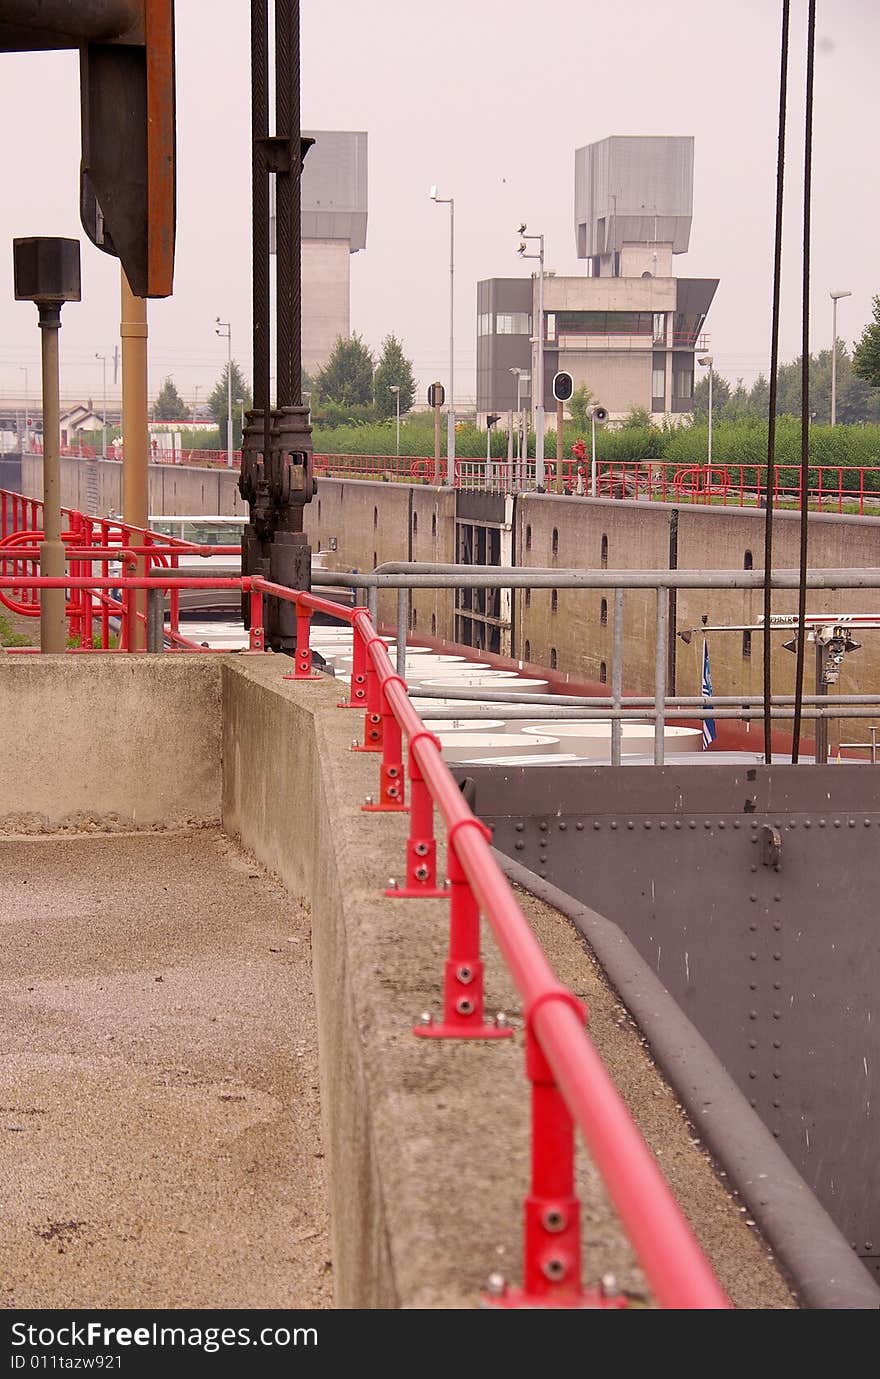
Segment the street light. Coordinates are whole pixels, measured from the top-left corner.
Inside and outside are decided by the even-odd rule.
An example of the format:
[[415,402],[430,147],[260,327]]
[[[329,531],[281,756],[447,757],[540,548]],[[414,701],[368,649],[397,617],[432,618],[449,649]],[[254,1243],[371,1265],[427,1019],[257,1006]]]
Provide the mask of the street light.
[[217,335],[227,339],[228,351],[226,390],[227,394],[227,464],[230,469],[233,465],[232,452],[232,393],[231,386],[232,382],[231,367],[232,362],[231,345],[231,324],[227,322],[222,322],[218,315],[216,319],[217,327],[215,331]]
[[[523,222],[518,229],[522,239],[517,251],[522,258],[535,259],[539,262],[538,283],[538,313],[537,328],[533,330],[532,340],[537,343],[537,365],[534,391],[536,439],[536,488],[540,491],[544,490],[544,325],[543,299],[544,279],[544,234],[536,234],[530,235],[526,233],[526,226]],[[526,253],[526,241],[538,241],[539,249],[537,254]]]
[[831,426],[836,426],[836,387],[837,339],[837,303],[839,299],[852,295],[852,291],[841,290],[829,292],[833,303],[833,324],[831,378]]
[[[28,383],[28,366],[19,366],[20,371],[24,372],[25,388],[24,431],[24,445],[27,446],[28,442],[28,433],[29,429],[28,422],[28,396],[29,392]],[[23,447],[21,452],[24,453]]]
[[396,453],[399,457],[400,449],[400,385],[389,385],[389,390],[395,395],[396,409]]
[[454,198],[443,198],[438,196],[436,186],[432,186],[429,193],[431,199],[437,204],[448,204],[450,211],[450,300],[449,316],[450,320],[448,395],[447,472],[447,484],[453,487],[455,478],[455,423],[454,400]]
[[106,460],[107,456],[106,447],[107,419],[107,391],[106,376],[107,356],[96,352],[95,358],[102,360],[103,394],[102,439],[102,459]]
[[194,402],[192,414],[193,425],[195,425],[197,421],[198,407],[198,394],[200,390],[200,385],[194,385]]
[[713,404],[713,355],[698,358],[699,365],[709,368],[708,379],[709,386],[708,395],[708,466],[711,467],[712,461]]

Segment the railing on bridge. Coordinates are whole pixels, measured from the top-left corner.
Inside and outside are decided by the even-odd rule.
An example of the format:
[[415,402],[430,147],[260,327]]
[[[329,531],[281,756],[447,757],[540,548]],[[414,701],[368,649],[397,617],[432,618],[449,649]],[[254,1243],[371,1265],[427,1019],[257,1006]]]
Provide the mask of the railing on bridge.
[[[426,1017],[413,1033],[422,1038],[499,1039],[513,1034],[505,1022],[486,1023],[483,1007],[483,968],[479,945],[480,913],[486,917],[523,1001],[526,1020],[526,1072],[532,1086],[532,1182],[526,1205],[523,1289],[509,1289],[496,1279],[483,1301],[492,1307],[624,1307],[627,1300],[613,1289],[583,1289],[579,1205],[574,1186],[574,1126],[579,1127],[660,1306],[675,1308],[727,1308],[729,1303],[585,1030],[586,1012],[581,1002],[557,980],[491,850],[488,830],[471,812],[442,757],[439,740],[423,726],[366,608],[349,610],[305,592],[292,590],[259,578],[196,580],[175,575],[175,547],[189,547],[138,529],[68,513],[71,574],[57,580],[32,573],[40,539],[38,502],[5,493],[2,497],[2,529],[27,520],[31,529],[16,532],[32,543],[11,544],[13,554],[0,556],[0,597],[8,604],[8,591],[15,590],[33,606],[41,588],[68,588],[71,625],[88,628],[93,606],[113,604],[121,612],[125,644],[133,647],[138,591],[212,586],[237,588],[250,597],[250,648],[262,651],[265,597],[286,600],[296,605],[297,641],[292,679],[314,680],[309,638],[312,613],[323,613],[352,626],[355,652],[348,707],[364,711],[364,751],[380,755],[378,799],[365,810],[409,812],[404,886],[389,892],[392,897],[448,898],[450,930],[442,1022]],[[168,560],[167,577],[92,575],[91,564],[120,559]],[[434,810],[446,826],[448,884],[438,883]]]

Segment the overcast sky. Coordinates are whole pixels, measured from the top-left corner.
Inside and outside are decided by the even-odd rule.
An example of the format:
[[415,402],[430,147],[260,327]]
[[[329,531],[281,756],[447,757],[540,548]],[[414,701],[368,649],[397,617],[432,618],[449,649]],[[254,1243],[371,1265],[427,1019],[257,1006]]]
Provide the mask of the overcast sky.
[[[694,221],[690,252],[675,259],[678,275],[721,278],[706,326],[719,372],[749,384],[768,359],[781,0],[709,0],[688,6],[663,0],[617,0],[611,7],[582,0],[449,0],[430,6],[414,0],[302,0],[303,126],[321,129],[364,129],[369,134],[369,215],[366,250],[352,258],[352,325],[374,349],[391,330],[401,336],[422,385],[446,373],[448,342],[448,209],[428,200],[430,184],[456,199],[456,395],[474,394],[475,284],[480,278],[523,273],[515,252],[519,220],[546,234],[546,264],[561,274],[584,273],[573,244],[573,149],[612,134],[695,135]],[[178,152],[178,245],[174,297],[150,305],[150,392],[170,373],[188,402],[209,392],[225,361],[226,343],[213,333],[216,315],[232,322],[234,353],[250,377],[249,104],[249,0],[177,0]],[[79,108],[77,56],[72,53],[2,55],[0,118],[5,133],[0,221],[0,398],[21,395],[26,365],[34,391],[40,354],[34,307],[13,301],[11,239],[17,235],[62,234],[83,239],[83,303],[65,307],[62,337],[63,393],[101,399],[101,352],[111,356],[118,337],[118,265],[85,242],[78,221]],[[879,291],[877,133],[880,123],[880,11],[875,0],[819,0],[814,133],[812,339],[816,349],[830,346],[832,288],[853,291],[839,306],[839,334],[850,343],[859,336]],[[793,0],[782,358],[799,352],[805,0]]]

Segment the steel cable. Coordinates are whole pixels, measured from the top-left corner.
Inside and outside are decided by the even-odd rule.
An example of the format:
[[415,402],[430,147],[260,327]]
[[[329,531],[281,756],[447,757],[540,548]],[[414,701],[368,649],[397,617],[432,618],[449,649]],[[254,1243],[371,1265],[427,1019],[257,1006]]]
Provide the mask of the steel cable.
[[771,661],[771,637],[773,546],[773,522],[776,479],[775,458],[781,270],[788,58],[789,42],[790,0],[783,0],[781,45],[774,258],[769,396],[768,435],[765,511],[764,561],[764,579],[763,680],[765,761],[769,764],[772,760],[771,737],[771,708],[772,694]]
[[797,649],[794,719],[791,762],[797,764],[799,757],[802,711],[805,647],[806,583],[808,553],[809,430],[810,426],[809,403],[809,316],[811,208],[812,136],[816,0],[809,0],[807,47],[804,157],[802,346],[801,371],[801,401],[800,538]]

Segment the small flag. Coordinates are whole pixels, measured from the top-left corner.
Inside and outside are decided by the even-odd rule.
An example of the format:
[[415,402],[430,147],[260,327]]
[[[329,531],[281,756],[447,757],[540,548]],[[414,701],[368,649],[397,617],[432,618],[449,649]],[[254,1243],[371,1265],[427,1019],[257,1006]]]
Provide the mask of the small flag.
[[[704,635],[703,642],[702,673],[702,683],[701,692],[705,700],[709,700],[713,694],[707,641]],[[716,726],[714,718],[704,718],[702,728],[703,749],[707,749],[716,737]]]

